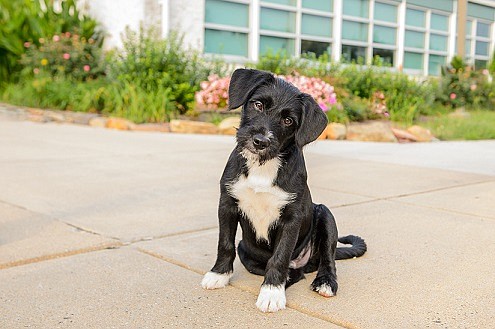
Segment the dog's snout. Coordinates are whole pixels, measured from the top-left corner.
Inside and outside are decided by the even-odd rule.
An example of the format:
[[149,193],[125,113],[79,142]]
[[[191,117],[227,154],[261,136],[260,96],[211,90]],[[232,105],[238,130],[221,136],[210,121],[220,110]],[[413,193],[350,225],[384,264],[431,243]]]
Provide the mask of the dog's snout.
[[253,143],[256,149],[261,150],[265,149],[266,148],[270,145],[270,139],[267,137],[261,134],[257,134],[253,136]]

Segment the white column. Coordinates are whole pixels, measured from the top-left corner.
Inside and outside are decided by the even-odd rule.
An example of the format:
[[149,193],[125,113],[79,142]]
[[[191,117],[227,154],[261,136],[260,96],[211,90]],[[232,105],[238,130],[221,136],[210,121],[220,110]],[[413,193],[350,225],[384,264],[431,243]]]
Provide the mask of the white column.
[[249,25],[250,23],[249,29],[248,48],[249,48],[248,52],[248,56],[251,61],[257,62],[259,58],[259,45],[260,35],[259,30],[260,4],[260,0],[253,0],[250,2],[249,13],[250,17],[249,18]]
[[396,66],[397,68],[402,71],[404,65],[405,31],[406,8],[406,1],[404,0],[399,4],[398,11],[398,23],[397,48],[397,52],[396,57],[397,55]]
[[300,57],[301,53],[301,35],[302,31],[301,27],[302,23],[302,14],[301,10],[302,6],[302,0],[297,0],[296,7],[296,30],[295,28],[296,33],[295,42],[295,55],[296,57]]
[[371,65],[373,62],[373,41],[374,19],[374,2],[375,1],[371,0],[369,2],[369,13],[368,20],[369,18],[368,31],[367,49],[366,54],[367,60],[365,64]]
[[333,17],[333,39],[332,52],[331,57],[334,62],[339,62],[341,58],[342,46],[342,38],[341,40],[342,32],[342,25],[343,5],[342,0],[334,0]]
[[161,30],[162,28],[161,34],[163,38],[167,37],[169,33],[169,0],[160,0],[161,7]]
[[[449,33],[448,54],[447,63],[450,63],[452,59],[456,54],[456,41],[458,37],[457,34],[457,11],[458,1],[456,0],[453,4],[453,12],[450,16],[449,27]],[[459,54],[460,56],[464,58],[464,54]],[[464,37],[465,39],[465,36],[458,36],[460,37]]]

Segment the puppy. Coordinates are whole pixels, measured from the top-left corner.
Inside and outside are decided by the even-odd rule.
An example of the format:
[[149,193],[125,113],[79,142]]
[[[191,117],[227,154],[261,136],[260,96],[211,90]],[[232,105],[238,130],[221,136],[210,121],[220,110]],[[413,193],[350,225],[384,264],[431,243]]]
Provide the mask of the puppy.
[[[248,69],[238,69],[233,73],[229,88],[229,109],[242,108],[241,123],[237,133],[237,144],[229,158],[220,182],[221,192],[218,211],[219,223],[219,235],[217,259],[213,267],[203,278],[202,285],[206,290],[226,287],[233,273],[233,263],[236,255],[235,238],[238,223],[242,229],[242,238],[237,249],[241,262],[249,272],[265,277],[255,306],[264,312],[274,312],[286,307],[285,289],[303,278],[305,273],[319,271],[310,287],[324,297],[334,296],[337,291],[335,260],[362,256],[367,249],[364,240],[356,236],[338,237],[337,228],[333,215],[326,206],[313,203],[307,183],[307,175],[302,148],[320,135],[327,125],[327,117],[310,95],[302,93],[293,85],[267,72]],[[336,248],[337,242],[353,245],[346,248]]]

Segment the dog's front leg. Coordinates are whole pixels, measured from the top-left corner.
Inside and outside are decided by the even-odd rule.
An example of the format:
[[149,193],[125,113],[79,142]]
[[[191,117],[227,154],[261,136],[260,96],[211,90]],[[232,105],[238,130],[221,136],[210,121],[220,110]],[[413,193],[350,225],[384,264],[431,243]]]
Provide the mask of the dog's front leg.
[[219,234],[217,256],[215,264],[211,270],[205,274],[201,283],[202,287],[206,289],[215,289],[225,287],[228,283],[233,274],[233,263],[236,255],[235,248],[235,237],[239,218],[239,214],[234,200],[226,193],[222,193],[220,199],[218,212],[219,222]]
[[277,238],[273,255],[269,260],[266,267],[266,272],[256,304],[259,309],[264,312],[275,312],[281,309],[285,309],[286,302],[285,291],[285,285],[288,277],[289,265],[294,248],[296,244],[299,230],[299,223],[296,219],[288,223],[284,223]]

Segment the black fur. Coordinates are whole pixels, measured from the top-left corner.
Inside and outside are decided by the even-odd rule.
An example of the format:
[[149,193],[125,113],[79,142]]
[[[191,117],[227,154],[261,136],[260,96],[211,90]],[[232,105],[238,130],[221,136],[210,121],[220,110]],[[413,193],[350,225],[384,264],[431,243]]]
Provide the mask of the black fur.
[[[350,236],[338,238],[335,220],[329,209],[323,205],[313,204],[307,182],[307,174],[302,150],[303,146],[315,140],[328,124],[326,116],[311,96],[300,92],[297,88],[267,72],[244,69],[239,69],[233,73],[229,89],[229,108],[233,109],[242,106],[241,122],[237,135],[237,144],[230,156],[221,179],[221,193],[218,212],[219,220],[219,236],[217,260],[211,271],[220,274],[231,273],[236,253],[234,243],[238,222],[242,228],[242,237],[237,250],[241,261],[249,272],[264,276],[263,284],[277,286],[283,285],[287,287],[302,279],[305,272],[319,271],[311,287],[317,291],[324,285],[330,286],[334,295],[337,290],[335,260],[362,256],[366,251],[366,245],[363,239],[356,236]],[[293,200],[282,208],[278,220],[270,227],[267,240],[258,238],[249,219],[239,208],[239,201],[230,192],[229,187],[242,176],[247,177],[249,173],[246,154],[256,158],[260,165],[278,157],[281,164],[273,185],[294,196]],[[290,262],[299,256],[309,243],[311,250],[310,258],[305,266],[298,268],[290,268]],[[337,248],[337,241],[348,244],[353,247]]]

